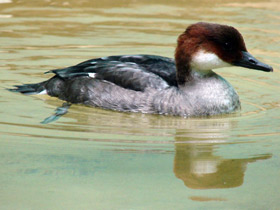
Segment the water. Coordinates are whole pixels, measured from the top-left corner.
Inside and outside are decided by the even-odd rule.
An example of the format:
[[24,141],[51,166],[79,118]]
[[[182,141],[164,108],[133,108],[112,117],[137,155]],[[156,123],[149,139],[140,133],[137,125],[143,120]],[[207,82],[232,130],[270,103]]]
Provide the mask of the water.
[[[0,209],[279,209],[280,167],[280,101],[279,65],[280,3],[276,0],[272,1],[254,0],[248,3],[241,1],[184,1],[168,2],[161,0],[137,1],[88,1],[56,1],[52,0],[40,1],[0,0],[0,51],[1,55],[0,74],[1,85],[0,92]],[[217,71],[235,87],[241,97],[242,111],[238,114],[208,118],[186,119],[177,117],[124,113],[115,112],[75,105],[71,107],[68,114],[51,124],[44,125],[39,122],[52,114],[57,107],[62,105],[63,101],[45,96],[25,96],[9,92],[4,89],[16,84],[39,82],[51,76],[42,73],[53,69],[76,64],[90,58],[112,55],[141,53],[146,54],[155,54],[172,57],[177,37],[188,25],[198,21],[209,21],[232,25],[239,29],[244,36],[249,51],[262,61],[273,66],[275,71],[268,73],[239,68],[226,68]]]

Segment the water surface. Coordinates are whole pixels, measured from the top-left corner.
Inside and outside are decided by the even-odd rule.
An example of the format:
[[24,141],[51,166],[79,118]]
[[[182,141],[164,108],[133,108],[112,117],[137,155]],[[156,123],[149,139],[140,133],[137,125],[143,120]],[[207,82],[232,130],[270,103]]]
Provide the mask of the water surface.
[[[280,5],[278,0],[270,1],[257,0],[249,1],[189,1],[179,0],[175,2],[159,0],[129,1],[125,0],[105,1],[58,1],[50,0],[40,1],[0,0],[0,82],[0,209],[278,209],[280,204],[279,198],[280,178],[280,79],[279,67],[280,61]],[[207,21],[233,25],[244,35],[249,51],[259,59],[273,66],[275,71],[268,73],[234,67],[216,71],[231,82],[240,95],[243,110],[238,114],[206,118],[186,119],[178,117],[123,113],[75,105],[70,108],[69,113],[54,123],[44,125],[39,122],[52,114],[56,108],[64,102],[47,96],[25,96],[9,92],[4,89],[16,84],[39,82],[50,77],[42,73],[51,69],[73,65],[90,58],[112,55],[127,54],[155,54],[173,57],[177,37],[188,25],[198,21]]]

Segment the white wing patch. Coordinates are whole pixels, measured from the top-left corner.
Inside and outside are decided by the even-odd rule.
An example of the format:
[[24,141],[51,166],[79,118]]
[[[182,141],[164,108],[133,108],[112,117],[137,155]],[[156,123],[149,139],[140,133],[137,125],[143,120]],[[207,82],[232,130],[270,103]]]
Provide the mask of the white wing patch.
[[123,55],[125,56],[121,56],[121,58],[130,58],[141,59],[144,57],[141,55]]
[[88,73],[88,76],[92,78],[95,78],[96,74],[97,73]]
[[47,94],[47,90],[44,90],[38,93],[36,94],[39,95],[43,95]]
[[228,67],[232,65],[226,62],[225,62],[219,58],[216,54],[209,52],[203,51],[205,50],[199,50],[193,57],[192,55],[191,68],[198,71],[205,71],[215,69],[217,68]]

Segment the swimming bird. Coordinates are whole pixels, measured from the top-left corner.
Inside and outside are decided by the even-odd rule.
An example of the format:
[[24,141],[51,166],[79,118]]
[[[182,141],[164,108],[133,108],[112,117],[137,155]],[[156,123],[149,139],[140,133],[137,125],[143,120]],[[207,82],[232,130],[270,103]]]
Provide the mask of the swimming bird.
[[240,109],[239,97],[231,84],[212,70],[223,67],[238,66],[272,73],[272,67],[259,61],[247,51],[243,37],[234,27],[212,23],[200,22],[190,25],[178,38],[175,53],[175,59],[154,55],[129,55],[111,56],[92,59],[70,67],[48,71],[55,74],[52,78],[37,84],[27,84],[15,86],[11,91],[27,94],[47,94],[61,99],[70,104],[79,104],[126,112],[135,112],[181,116],[186,117],[214,115],[232,113]]

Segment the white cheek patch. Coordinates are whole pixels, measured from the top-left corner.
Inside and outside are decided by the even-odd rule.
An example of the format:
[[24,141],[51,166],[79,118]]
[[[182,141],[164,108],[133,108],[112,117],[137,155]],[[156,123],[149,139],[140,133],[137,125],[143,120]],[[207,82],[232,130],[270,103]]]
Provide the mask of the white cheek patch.
[[216,54],[209,52],[207,52],[203,50],[199,50],[193,57],[192,55],[191,68],[192,68],[199,71],[200,70],[204,71],[209,70],[211,70],[217,68],[228,67],[232,65],[226,62],[225,62],[219,58]]
[[96,74],[97,73],[88,73],[88,76],[92,78],[95,78]]

